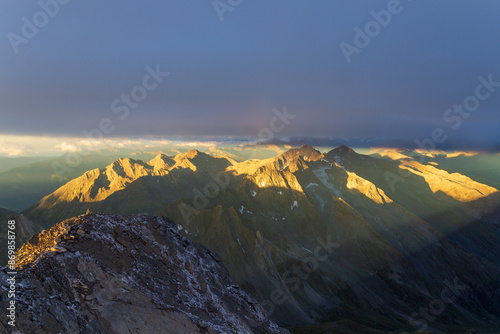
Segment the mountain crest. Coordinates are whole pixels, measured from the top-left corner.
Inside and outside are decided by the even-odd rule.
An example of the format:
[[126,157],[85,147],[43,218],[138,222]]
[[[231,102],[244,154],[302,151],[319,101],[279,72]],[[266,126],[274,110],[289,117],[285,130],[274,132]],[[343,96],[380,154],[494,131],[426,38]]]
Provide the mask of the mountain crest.
[[352,163],[360,158],[360,155],[357,153],[351,148],[347,146],[343,145],[341,145],[325,154],[326,156],[335,160],[338,164],[343,165],[344,162],[349,161]]
[[309,161],[314,161],[320,159],[322,156],[321,152],[320,152],[310,145],[303,145],[302,147],[298,148],[291,149],[284,153],[282,155],[289,159],[297,156],[302,157],[304,160]]
[[162,153],[160,153],[154,158],[148,162],[148,164],[154,167],[155,171],[157,171],[161,169],[169,169],[175,162],[172,158]]
[[351,148],[345,145],[342,145],[330,151],[329,153],[333,153],[336,155],[343,155],[352,154],[352,153],[356,154],[356,152]]
[[192,159],[200,155],[206,155],[206,154],[194,149],[193,150],[189,150],[188,152],[181,154],[175,156],[181,159]]
[[[16,252],[18,277],[24,284],[17,286],[19,293],[15,304],[19,306],[16,328],[25,333],[43,332],[100,333],[256,333],[270,334],[288,333],[266,318],[260,305],[233,282],[218,255],[181,235],[174,223],[167,219],[147,215],[127,216],[88,214],[66,220],[34,236]],[[6,274],[0,271],[1,282],[6,282]],[[5,292],[0,298],[1,303],[8,301]],[[86,327],[81,327],[84,318]]]

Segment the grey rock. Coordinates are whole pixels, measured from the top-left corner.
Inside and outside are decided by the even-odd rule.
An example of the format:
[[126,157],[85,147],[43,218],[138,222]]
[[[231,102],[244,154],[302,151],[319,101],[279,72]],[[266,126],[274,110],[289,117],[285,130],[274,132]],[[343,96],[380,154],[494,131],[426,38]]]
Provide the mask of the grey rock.
[[[174,224],[166,219],[145,215],[127,217],[112,215],[89,214],[64,221],[33,237],[17,253],[17,277],[16,330],[25,333],[250,333],[288,333],[266,318],[260,305],[235,284],[222,264],[213,252],[179,234]],[[3,306],[7,304],[6,266],[0,273],[2,282],[0,299]],[[3,322],[0,328],[0,333],[10,333],[12,329]]]

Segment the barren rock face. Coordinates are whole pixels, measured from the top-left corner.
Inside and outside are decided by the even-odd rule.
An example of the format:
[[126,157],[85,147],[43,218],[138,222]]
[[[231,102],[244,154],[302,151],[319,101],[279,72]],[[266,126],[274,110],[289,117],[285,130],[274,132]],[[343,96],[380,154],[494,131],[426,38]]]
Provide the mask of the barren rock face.
[[[16,329],[26,333],[268,333],[285,333],[278,326],[266,319],[260,306],[231,280],[218,255],[180,235],[174,225],[166,219],[145,215],[126,217],[111,215],[90,214],[66,220],[35,236],[17,252],[17,310]],[[7,301],[5,285],[0,298],[5,306]],[[12,328],[0,327],[0,332],[10,332]],[[1,281],[6,282],[6,273],[1,271]]]

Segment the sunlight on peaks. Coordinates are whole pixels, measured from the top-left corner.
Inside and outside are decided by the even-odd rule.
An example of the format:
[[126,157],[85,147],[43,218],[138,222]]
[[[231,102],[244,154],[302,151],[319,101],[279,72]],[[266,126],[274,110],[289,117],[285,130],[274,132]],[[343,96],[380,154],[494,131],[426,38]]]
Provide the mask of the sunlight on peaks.
[[370,154],[377,154],[381,156],[381,157],[385,157],[393,160],[408,159],[408,156],[400,153],[404,151],[405,150],[400,149],[382,148],[373,148],[367,153]]
[[471,151],[466,151],[462,152],[460,151],[456,151],[458,152],[454,152],[446,154],[446,158],[452,158],[460,156],[469,157],[475,156],[475,155],[479,154],[479,152]]
[[446,155],[446,152],[437,150],[429,150],[419,149],[415,149],[415,153],[416,152],[424,156],[426,156],[432,158],[436,157],[438,155]]
[[423,177],[429,186],[432,192],[436,193],[440,191],[460,202],[469,202],[486,197],[494,193],[498,192],[498,190],[492,187],[477,182],[464,175],[457,173],[450,173],[430,165],[423,165],[416,161],[403,161],[400,166],[400,168],[407,170],[416,175]]
[[348,176],[347,181],[347,188],[351,190],[356,190],[363,194],[378,204],[384,204],[391,203],[394,201],[388,197],[383,190],[378,188],[371,182],[367,180],[360,177],[354,173],[350,172],[347,172]]

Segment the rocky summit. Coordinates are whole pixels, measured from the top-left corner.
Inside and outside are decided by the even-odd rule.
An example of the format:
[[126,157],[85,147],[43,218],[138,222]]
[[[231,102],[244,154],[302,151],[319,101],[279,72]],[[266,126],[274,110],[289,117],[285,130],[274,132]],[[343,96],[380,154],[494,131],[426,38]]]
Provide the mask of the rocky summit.
[[[33,237],[16,252],[16,330],[22,333],[238,333],[288,333],[266,318],[260,305],[233,282],[217,254],[179,234],[174,224],[167,219],[146,215],[125,216],[94,214],[86,214],[61,222]],[[7,272],[10,270],[6,267],[0,272],[2,284],[0,299],[3,306],[8,304]],[[1,322],[0,333],[10,333],[13,327]]]

